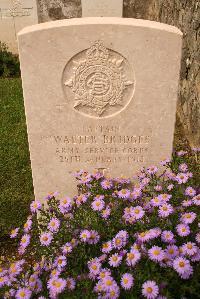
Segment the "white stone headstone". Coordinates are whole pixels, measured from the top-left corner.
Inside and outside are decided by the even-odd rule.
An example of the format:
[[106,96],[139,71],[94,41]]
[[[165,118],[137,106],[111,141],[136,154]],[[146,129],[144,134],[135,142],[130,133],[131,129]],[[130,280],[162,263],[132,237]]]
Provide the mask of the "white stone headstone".
[[177,28],[164,24],[148,21],[132,19],[112,18],[83,18],[58,21],[36,25],[22,30],[19,34],[19,46],[25,106],[35,194],[38,199],[44,196],[49,192],[59,191],[63,194],[71,194],[75,193],[76,184],[71,173],[80,169],[91,171],[98,168],[103,169],[112,176],[124,175],[130,177],[141,167],[159,163],[159,161],[171,155],[174,130],[182,41],[182,34]]
[[82,6],[82,17],[122,17],[123,7],[123,0],[81,0]]
[[14,53],[18,53],[17,37],[17,33],[25,27],[38,23],[37,9],[36,0],[0,0],[0,41],[6,43],[8,46],[10,51]]

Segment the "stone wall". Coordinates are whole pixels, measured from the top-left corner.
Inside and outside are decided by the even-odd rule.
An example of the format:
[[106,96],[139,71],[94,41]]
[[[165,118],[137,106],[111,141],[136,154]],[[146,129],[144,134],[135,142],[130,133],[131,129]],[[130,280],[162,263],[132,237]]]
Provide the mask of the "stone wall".
[[192,146],[200,146],[200,1],[194,0],[125,0],[124,7],[124,17],[142,18],[165,23],[178,27],[183,33],[183,47],[181,69],[181,75],[179,97],[178,108],[177,113],[184,128],[185,134]]
[[81,0],[37,0],[38,2],[38,8],[39,22],[47,22],[47,21],[63,19],[68,18],[74,18],[81,17],[82,12],[81,11]]
[[[139,18],[152,20],[161,22],[176,26],[184,33],[183,44],[183,51],[181,69],[181,74],[179,98],[177,114],[184,128],[186,138],[189,140],[191,146],[200,146],[200,1],[198,0],[124,0],[124,7],[123,16],[129,18]],[[38,0],[39,22],[44,22],[59,19],[77,17],[81,17],[81,0]]]

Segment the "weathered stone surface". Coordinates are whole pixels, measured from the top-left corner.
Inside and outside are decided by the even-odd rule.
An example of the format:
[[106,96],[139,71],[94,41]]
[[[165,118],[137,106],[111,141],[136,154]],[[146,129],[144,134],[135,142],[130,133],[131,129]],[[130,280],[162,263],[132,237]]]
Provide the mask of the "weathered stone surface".
[[[199,65],[200,57],[200,1],[188,0],[124,0],[124,7],[123,16],[126,18],[138,18],[161,22],[176,26],[183,32],[183,49],[181,67],[181,77],[179,89],[179,98],[177,111],[181,122],[184,127],[185,135],[189,141],[191,146],[200,146],[200,140],[200,69]],[[65,0],[37,0],[40,8],[39,13],[41,23],[42,22],[59,18],[51,7],[56,7],[55,12],[62,10],[65,6],[65,16],[63,12],[61,18],[81,17],[81,0],[75,0],[67,1]]]
[[47,22],[52,20],[56,20],[68,18],[74,18],[81,17],[82,12],[81,7],[81,0],[37,0],[38,2],[38,8],[39,22]]
[[173,138],[181,49],[182,34],[177,28],[159,23],[132,19],[112,18],[85,18],[79,19],[57,21],[38,25],[25,29],[19,34],[19,46],[28,133],[34,184],[36,197],[41,198],[49,192],[58,190],[62,193],[73,194],[75,184],[70,173],[80,169],[92,171],[96,168],[104,168],[113,176],[130,176],[142,166],[157,163],[162,159],[171,155]]
[[177,113],[184,128],[186,137],[189,141],[191,146],[200,146],[200,1],[186,0],[124,0],[124,17],[131,17],[148,19],[157,21],[176,26],[183,32],[183,49],[181,67],[181,77],[179,91],[179,97]]
[[122,17],[123,1],[124,0],[100,0],[102,1],[96,0],[83,0],[81,1],[82,7],[82,17]]
[[0,0],[0,41],[5,42],[8,46],[10,51],[16,53],[18,52],[17,37],[17,33],[22,29],[27,26],[39,23],[38,22],[37,11],[36,0]]

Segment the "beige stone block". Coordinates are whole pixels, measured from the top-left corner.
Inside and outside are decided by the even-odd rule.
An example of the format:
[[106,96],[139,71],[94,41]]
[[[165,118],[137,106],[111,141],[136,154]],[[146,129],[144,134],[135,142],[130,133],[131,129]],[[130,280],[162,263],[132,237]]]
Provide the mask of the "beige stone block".
[[122,17],[123,7],[123,0],[81,0],[82,6],[82,17]]
[[5,42],[8,46],[11,51],[15,53],[19,52],[18,51],[17,38],[17,33],[25,27],[38,23],[37,9],[36,0],[0,0],[0,41]]
[[58,21],[36,25],[22,30],[19,34],[19,47],[27,125],[35,194],[37,198],[41,198],[49,192],[60,191],[62,195],[67,194],[71,195],[75,193],[76,185],[71,173],[81,169],[88,171],[103,167],[112,176],[131,176],[141,167],[159,163],[159,161],[171,155],[174,130],[181,52],[182,34],[177,28],[163,24],[149,21],[131,19],[111,18],[84,18]]

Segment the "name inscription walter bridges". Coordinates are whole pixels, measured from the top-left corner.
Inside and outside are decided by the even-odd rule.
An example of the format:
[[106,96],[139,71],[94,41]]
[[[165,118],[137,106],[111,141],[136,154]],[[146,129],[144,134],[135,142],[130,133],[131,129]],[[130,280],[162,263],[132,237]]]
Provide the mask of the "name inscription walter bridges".
[[[132,163],[136,163],[145,162],[149,150],[149,146],[151,142],[151,137],[147,135],[120,135],[118,131],[121,129],[116,127],[112,128],[109,128],[109,132],[113,131],[113,133],[116,132],[116,134],[105,133],[105,131],[100,134],[96,134],[68,135],[65,136],[61,135],[48,136],[54,145],[55,154],[57,159],[60,163],[77,163],[78,168],[78,163],[95,164],[95,163],[99,164],[103,163],[107,165],[114,163],[121,163],[125,162]],[[89,127],[82,131],[90,131]]]

